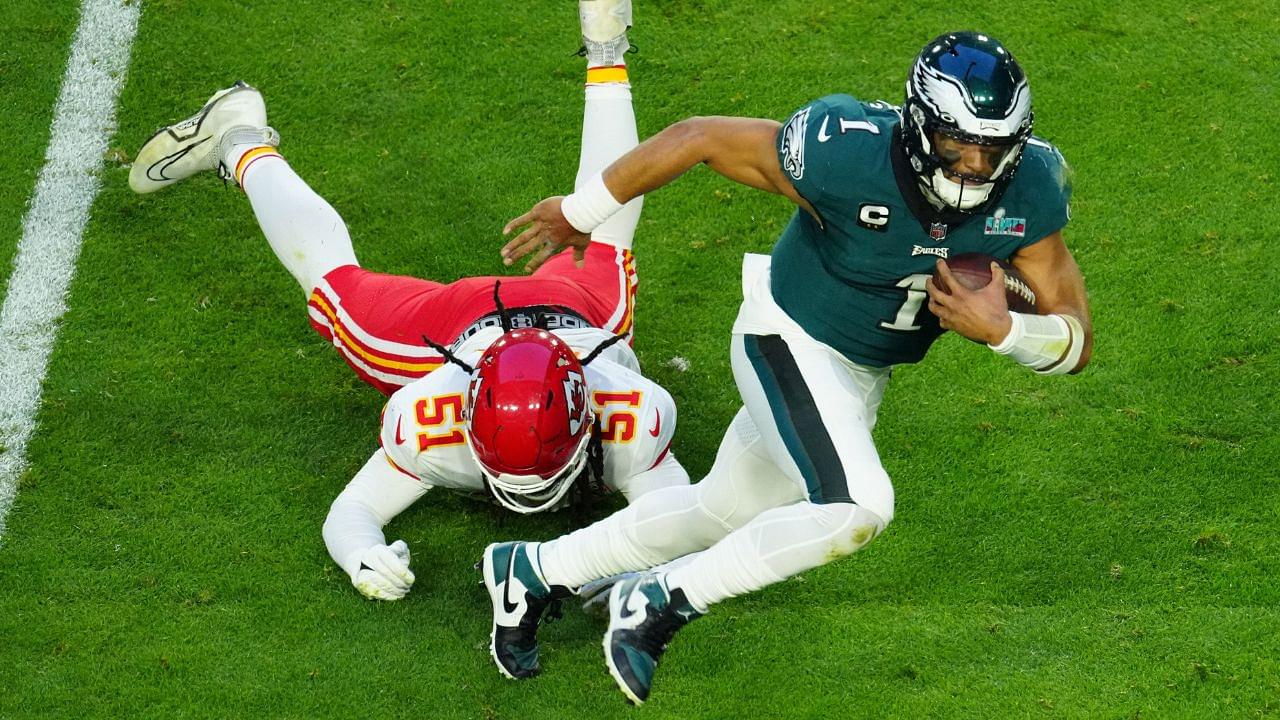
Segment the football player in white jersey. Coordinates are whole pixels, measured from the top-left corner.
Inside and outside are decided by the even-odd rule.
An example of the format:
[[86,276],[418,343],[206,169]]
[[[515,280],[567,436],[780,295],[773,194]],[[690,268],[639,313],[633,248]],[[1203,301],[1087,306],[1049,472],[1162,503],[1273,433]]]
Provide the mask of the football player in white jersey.
[[[531,513],[564,507],[573,489],[619,491],[630,501],[654,489],[688,484],[688,476],[669,449],[677,418],[673,400],[663,388],[642,376],[630,345],[636,278],[630,247],[641,209],[640,197],[594,232],[588,247],[566,251],[530,277],[466,278],[450,283],[372,273],[359,266],[345,225],[334,209],[307,186],[279,154],[279,134],[268,126],[264,100],[255,88],[241,83],[216,93],[196,115],[158,131],[140,150],[130,174],[130,186],[138,193],[155,191],[202,171],[215,170],[244,190],[272,251],[308,296],[309,320],[361,378],[390,397],[383,414],[379,448],[334,501],[322,530],[327,549],[363,596],[391,601],[404,597],[415,580],[404,541],[387,542],[381,527],[434,487],[487,496],[514,512]],[[588,42],[588,58],[579,178],[591,177],[638,143],[629,82],[620,57],[603,64]]]

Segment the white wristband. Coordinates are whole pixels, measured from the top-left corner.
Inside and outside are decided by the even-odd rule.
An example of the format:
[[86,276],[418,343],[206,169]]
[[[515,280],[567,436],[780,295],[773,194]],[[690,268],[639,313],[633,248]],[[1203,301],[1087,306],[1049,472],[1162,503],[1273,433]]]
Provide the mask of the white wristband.
[[998,344],[988,346],[996,353],[1010,357],[1014,361],[1031,368],[1040,374],[1066,374],[1073,371],[1081,356],[1084,346],[1084,334],[1082,325],[1074,316],[1057,314],[1043,315],[1026,314],[1010,311],[1011,329],[1005,339]]
[[623,207],[613,196],[605,185],[602,172],[595,174],[572,193],[564,198],[561,209],[566,220],[579,232],[590,233]]

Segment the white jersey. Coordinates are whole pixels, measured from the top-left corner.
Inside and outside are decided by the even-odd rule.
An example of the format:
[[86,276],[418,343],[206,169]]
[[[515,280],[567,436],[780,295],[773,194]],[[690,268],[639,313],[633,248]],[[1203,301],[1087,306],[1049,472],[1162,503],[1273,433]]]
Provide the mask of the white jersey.
[[[467,448],[462,413],[470,379],[467,373],[455,365],[446,365],[395,392],[384,409],[380,438],[382,445],[333,502],[322,532],[330,554],[354,580],[367,549],[386,543],[381,527],[436,486],[479,495],[486,492],[479,467]],[[584,368],[590,397],[601,425],[605,485],[632,500],[654,489],[689,483],[689,476],[669,450],[676,423],[676,406],[666,390],[640,375],[635,354],[624,342],[611,346]],[[613,335],[598,329],[553,330],[582,358]],[[460,344],[454,354],[472,365],[501,332],[486,328]]]
[[[398,390],[389,400],[383,414],[380,442],[391,465],[429,486],[479,494],[486,492],[481,472],[467,444],[463,415],[470,378],[467,372],[457,365],[447,364]],[[676,407],[667,390],[639,374],[635,353],[624,343],[616,343],[584,368],[589,396],[602,430],[605,487],[631,495],[630,479],[655,467],[667,455],[676,424]],[[582,357],[613,336],[606,331],[591,328],[552,331]],[[454,351],[459,359],[475,365],[486,348],[502,334],[491,327],[471,336]]]

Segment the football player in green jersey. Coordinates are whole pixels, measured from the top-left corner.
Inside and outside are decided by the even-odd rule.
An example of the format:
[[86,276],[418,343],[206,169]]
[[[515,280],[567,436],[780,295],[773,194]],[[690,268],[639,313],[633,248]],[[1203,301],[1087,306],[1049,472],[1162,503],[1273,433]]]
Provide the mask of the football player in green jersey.
[[[532,253],[532,268],[565,246],[583,247],[588,232],[630,200],[662,186],[701,162],[736,182],[785,196],[799,207],[769,257],[748,255],[744,264],[744,300],[732,332],[732,367],[744,404],[722,442],[712,472],[697,485],[656,491],[608,519],[547,543],[514,543],[513,554],[528,560],[548,592],[698,553],[685,563],[635,575],[613,587],[604,655],[613,677],[633,703],[646,700],[659,656],[675,632],[716,602],[763,587],[860,549],[881,532],[894,516],[893,488],[870,436],[892,365],[920,361],[931,344],[946,328],[982,343],[1043,375],[1077,372],[1090,360],[1091,326],[1082,274],[1063,240],[1070,190],[1066,162],[1053,146],[1032,136],[1031,93],[1023,72],[1006,48],[988,35],[956,31],[930,41],[913,63],[902,108],[836,94],[809,103],[783,123],[758,119],[714,117],[688,119],[661,131],[568,196],[545,199],[507,226],[525,229],[502,249],[507,262]],[[935,267],[944,280],[953,280],[942,259],[971,251],[1009,259],[1037,292],[1039,315],[1009,311],[1002,271],[993,263],[993,282],[976,291],[948,281],[949,295],[930,279]],[[537,617],[521,619],[528,647],[536,647]]]

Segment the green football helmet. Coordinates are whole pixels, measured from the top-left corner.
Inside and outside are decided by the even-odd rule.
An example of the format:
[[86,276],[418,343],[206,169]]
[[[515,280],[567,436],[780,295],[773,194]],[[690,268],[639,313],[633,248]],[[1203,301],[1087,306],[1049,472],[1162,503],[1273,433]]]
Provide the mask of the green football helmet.
[[[995,205],[1014,176],[1034,123],[1030,90],[1024,73],[1008,50],[993,37],[975,32],[955,32],[942,35],[929,42],[916,58],[906,84],[906,100],[903,107],[902,144],[924,197],[937,208],[975,214]],[[993,171],[981,176],[952,169],[956,159],[939,150],[939,141],[946,139],[980,146]]]

